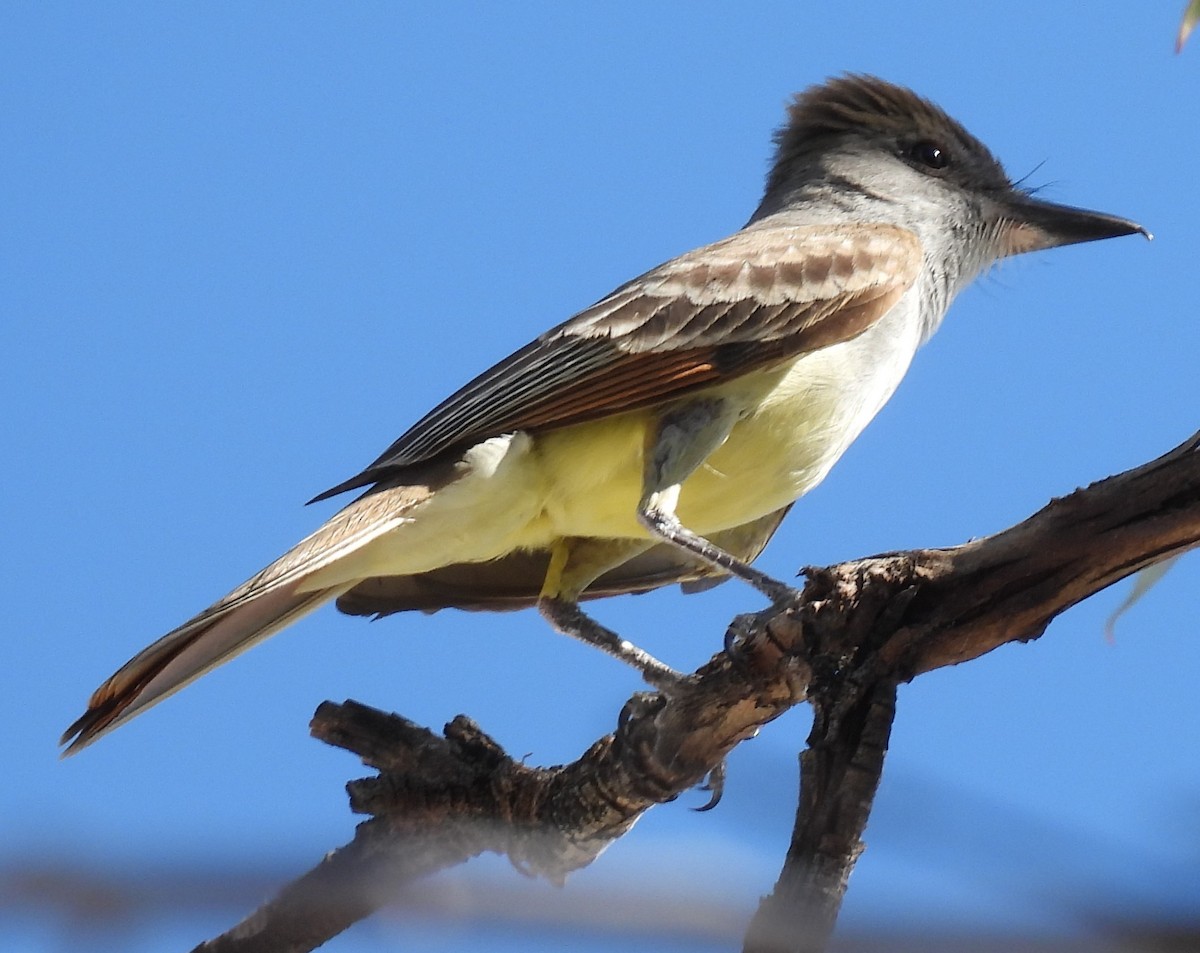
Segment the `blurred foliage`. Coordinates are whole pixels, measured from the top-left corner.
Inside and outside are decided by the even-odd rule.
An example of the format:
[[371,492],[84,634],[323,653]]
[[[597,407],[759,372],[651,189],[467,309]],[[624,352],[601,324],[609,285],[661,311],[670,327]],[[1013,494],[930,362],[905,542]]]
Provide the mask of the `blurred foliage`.
[[1185,9],[1176,40],[1176,51],[1180,53],[1200,16],[1200,0],[1191,0]]

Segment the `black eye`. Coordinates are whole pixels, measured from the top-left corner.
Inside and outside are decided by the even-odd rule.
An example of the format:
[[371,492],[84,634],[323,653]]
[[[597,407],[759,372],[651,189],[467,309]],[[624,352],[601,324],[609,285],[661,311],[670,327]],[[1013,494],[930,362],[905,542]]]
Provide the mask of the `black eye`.
[[942,170],[950,165],[950,156],[947,150],[932,140],[920,140],[907,147],[905,151],[907,157],[915,163],[931,170]]

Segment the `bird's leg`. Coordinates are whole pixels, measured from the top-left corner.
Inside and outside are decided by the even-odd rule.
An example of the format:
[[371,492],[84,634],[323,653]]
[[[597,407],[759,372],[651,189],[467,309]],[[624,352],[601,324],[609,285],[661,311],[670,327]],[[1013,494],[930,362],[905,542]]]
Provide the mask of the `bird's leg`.
[[643,494],[638,507],[638,519],[654,536],[670,543],[691,554],[701,561],[744,580],[766,595],[776,605],[785,605],[795,599],[795,589],[762,572],[682,525],[676,514],[682,484],[726,438],[737,420],[736,412],[727,401],[716,398],[699,398],[675,406],[660,417],[647,447],[643,477]]
[[683,676],[650,654],[599,623],[584,612],[578,604],[579,595],[587,585],[613,565],[617,565],[646,548],[648,543],[638,540],[559,539],[552,545],[550,562],[537,605],[539,612],[556,630],[599,648],[640,671],[648,683],[665,690],[681,681]]

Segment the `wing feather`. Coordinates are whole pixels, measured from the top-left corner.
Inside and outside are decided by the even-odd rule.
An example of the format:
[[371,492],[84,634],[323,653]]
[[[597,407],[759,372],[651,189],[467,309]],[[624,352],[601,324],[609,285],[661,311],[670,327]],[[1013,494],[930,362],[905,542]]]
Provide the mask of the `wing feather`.
[[785,226],[762,223],[670,261],[637,278],[483,373],[422,418],[361,473],[314,498],[319,500],[381,480],[413,464],[500,433],[560,427],[664,402],[691,390],[853,338],[879,320],[915,282],[921,266],[922,249],[915,234],[893,225]]

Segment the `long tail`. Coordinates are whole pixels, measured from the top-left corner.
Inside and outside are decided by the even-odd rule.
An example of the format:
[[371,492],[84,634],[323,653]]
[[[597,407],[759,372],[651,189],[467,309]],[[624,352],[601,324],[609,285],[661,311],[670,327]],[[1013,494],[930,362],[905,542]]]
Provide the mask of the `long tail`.
[[212,669],[263,640],[340,593],[341,589],[298,593],[294,584],[258,596],[246,604],[235,608],[226,607],[228,597],[144,649],[112,675],[90,696],[87,711],[66,730],[59,743],[67,746],[62,756],[73,755],[151,706],[173,694]]
[[413,485],[367,494],[340,511],[308,538],[224,598],[138,653],[98,688],[90,698],[86,712],[69,727],[60,740],[64,756],[74,754],[159,701],[352,587],[358,579],[341,580],[325,575],[329,585],[314,589],[312,576],[395,527],[420,497],[430,494],[427,487]]

